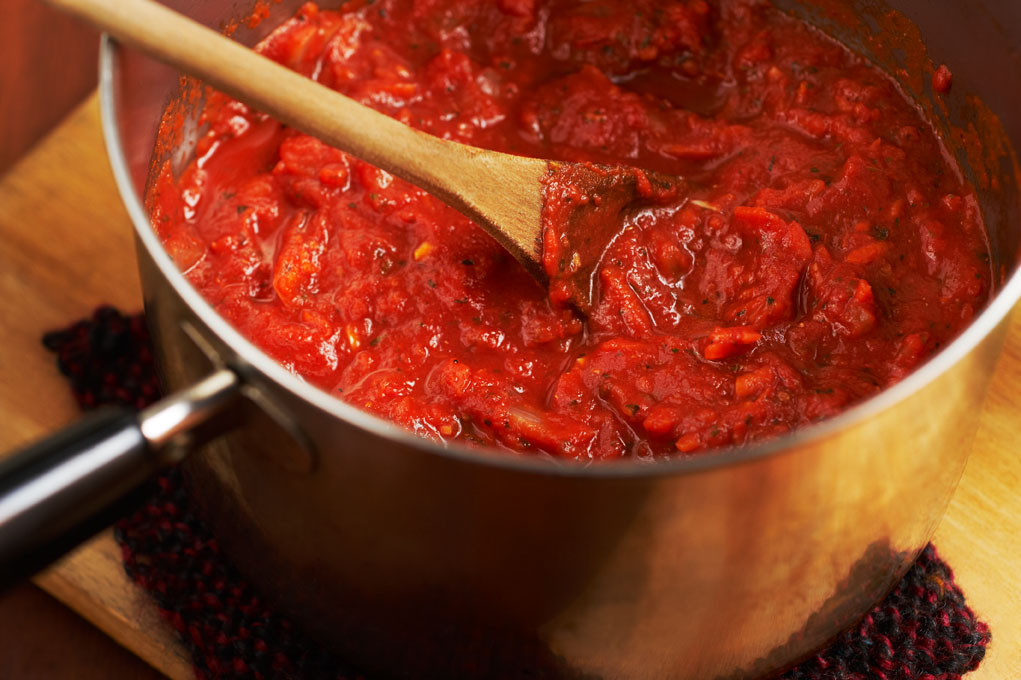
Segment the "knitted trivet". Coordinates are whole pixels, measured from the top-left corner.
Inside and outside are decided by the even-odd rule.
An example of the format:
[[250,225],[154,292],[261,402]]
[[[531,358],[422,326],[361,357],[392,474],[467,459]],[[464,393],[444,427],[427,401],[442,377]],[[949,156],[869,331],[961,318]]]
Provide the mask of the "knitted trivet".
[[[115,534],[122,548],[126,573],[149,592],[190,653],[198,679],[266,680],[283,678],[355,680],[359,675],[319,647],[282,616],[273,612],[220,553],[217,542],[191,512],[178,474],[171,473],[160,478],[154,494],[144,507],[117,524]],[[783,675],[788,680],[953,680],[978,667],[991,636],[986,624],[977,620],[954,581],[952,573],[930,544],[890,595],[827,649]],[[44,345],[57,354],[60,370],[70,378],[75,396],[84,409],[112,402],[141,408],[159,396],[146,327],[141,316],[126,317],[108,307],[97,310],[91,319],[45,336]]]

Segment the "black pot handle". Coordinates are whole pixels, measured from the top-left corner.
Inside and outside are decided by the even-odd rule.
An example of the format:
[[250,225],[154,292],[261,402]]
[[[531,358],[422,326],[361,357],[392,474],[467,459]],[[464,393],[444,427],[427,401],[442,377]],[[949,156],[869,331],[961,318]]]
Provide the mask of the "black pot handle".
[[224,416],[240,395],[240,380],[232,370],[221,369],[191,386],[167,397],[139,413],[107,406],[62,430],[0,460],[0,590],[10,586],[40,570],[127,513],[141,501],[148,481],[159,471],[180,461],[193,447],[227,428],[234,421]]

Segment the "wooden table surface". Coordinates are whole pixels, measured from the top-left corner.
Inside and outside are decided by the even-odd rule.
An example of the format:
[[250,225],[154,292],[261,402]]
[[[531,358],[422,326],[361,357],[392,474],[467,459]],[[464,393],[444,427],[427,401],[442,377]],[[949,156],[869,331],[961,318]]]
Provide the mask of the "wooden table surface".
[[[0,451],[6,451],[74,419],[77,411],[51,357],[39,345],[41,334],[89,314],[100,303],[109,303],[128,311],[140,309],[140,293],[134,262],[130,223],[114,187],[100,136],[97,103],[93,96],[0,182],[0,355],[0,413],[4,414]],[[934,540],[942,556],[949,562],[972,607],[991,627],[994,638],[982,667],[965,680],[1001,680],[1021,677],[1021,457],[1021,316],[1017,314],[986,404],[974,451],[958,491]],[[41,586],[147,662],[175,680],[193,677],[186,656],[145,595],[124,577],[113,538],[107,532],[37,579]],[[0,600],[0,659],[4,657],[3,606]],[[27,677],[6,672],[1,659],[0,676]],[[133,677],[111,670],[106,677]],[[85,664],[89,649],[78,650]],[[35,677],[64,677],[37,673]]]

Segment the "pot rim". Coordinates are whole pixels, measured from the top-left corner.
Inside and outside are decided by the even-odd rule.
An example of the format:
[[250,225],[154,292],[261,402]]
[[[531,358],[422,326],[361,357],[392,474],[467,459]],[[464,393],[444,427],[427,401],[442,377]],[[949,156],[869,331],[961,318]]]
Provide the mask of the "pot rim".
[[99,62],[99,94],[103,135],[114,178],[139,240],[170,286],[209,329],[262,377],[322,412],[372,434],[427,454],[449,458],[457,462],[489,466],[524,473],[585,478],[625,478],[671,476],[713,470],[795,450],[805,445],[820,442],[873,417],[918,392],[964,358],[1010,314],[1021,297],[1021,269],[1017,262],[1009,279],[975,319],[952,342],[901,381],[837,415],[764,442],[700,454],[689,458],[677,457],[664,460],[578,461],[485,448],[474,448],[455,442],[440,444],[414,434],[386,420],[363,411],[292,374],[235,330],[192,286],[167,254],[152,228],[140,196],[135,192],[119,133],[114,78],[121,44],[105,33],[101,38]]

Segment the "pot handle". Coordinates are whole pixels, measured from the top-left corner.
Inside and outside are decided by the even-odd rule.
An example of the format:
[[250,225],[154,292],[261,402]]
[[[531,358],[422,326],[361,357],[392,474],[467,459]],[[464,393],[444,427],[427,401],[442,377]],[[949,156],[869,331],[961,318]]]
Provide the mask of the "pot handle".
[[62,430],[0,460],[0,589],[5,589],[40,570],[124,515],[143,499],[147,483],[159,471],[180,461],[195,446],[230,427],[232,420],[222,417],[240,396],[241,381],[233,371],[225,368],[137,413],[125,408],[105,407]]

